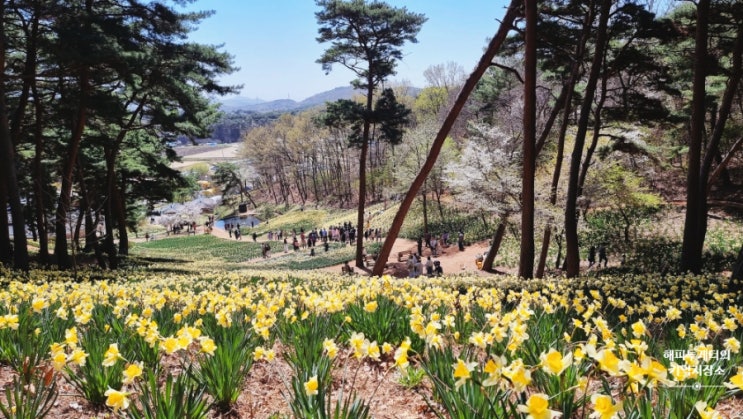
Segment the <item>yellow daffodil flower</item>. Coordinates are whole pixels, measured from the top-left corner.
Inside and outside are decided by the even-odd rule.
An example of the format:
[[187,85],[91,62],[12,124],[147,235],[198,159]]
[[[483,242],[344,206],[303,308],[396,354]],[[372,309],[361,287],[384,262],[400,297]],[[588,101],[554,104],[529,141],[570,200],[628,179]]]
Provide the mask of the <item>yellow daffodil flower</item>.
[[128,394],[111,388],[110,388],[103,394],[107,397],[106,401],[106,405],[112,408],[116,412],[119,410],[124,410],[128,408],[129,404]]
[[720,413],[713,409],[709,407],[706,402],[702,401],[697,401],[694,406],[696,410],[699,414],[701,419],[721,419],[722,417]]
[[73,350],[73,352],[69,355],[68,360],[69,362],[79,366],[83,366],[85,365],[88,354],[86,353],[82,350],[78,348],[77,348]]
[[61,371],[64,367],[66,364],[67,358],[66,354],[62,351],[60,352],[54,353],[52,356],[52,364],[55,370],[57,371]]
[[304,384],[305,391],[308,396],[314,396],[318,394],[319,389],[319,385],[317,376],[316,375],[312,377],[306,382]]
[[599,363],[600,369],[608,373],[612,376],[620,376],[620,366],[619,364],[620,360],[610,349],[604,349],[597,353],[595,358]]
[[743,367],[739,367],[736,374],[731,377],[729,381],[724,383],[725,387],[729,389],[738,391],[743,389]]
[[117,343],[112,343],[107,350],[104,355],[104,359],[102,363],[103,367],[110,367],[114,365],[119,359],[123,359],[119,351]]
[[550,349],[549,353],[542,353],[540,356],[541,366],[544,371],[552,375],[560,375],[565,369],[571,365],[573,358],[571,352],[564,356],[559,352],[554,349]]
[[78,339],[77,330],[74,326],[64,331],[66,332],[65,333],[65,344],[70,347],[73,348],[78,344]]
[[646,326],[642,320],[638,320],[638,321],[634,323],[631,325],[633,336],[637,337],[635,338],[640,338],[644,336],[647,332]]
[[364,305],[364,311],[369,313],[373,313],[377,310],[378,306],[378,305],[377,301],[370,301]]
[[211,356],[214,355],[214,352],[217,348],[215,343],[211,338],[207,337],[200,337],[199,339],[200,349],[199,351],[206,354]]
[[549,409],[549,398],[546,394],[538,393],[530,396],[525,405],[520,404],[516,407],[518,411],[527,414],[527,419],[552,419],[561,416],[562,413]]
[[456,364],[452,364],[453,370],[453,377],[457,379],[455,386],[457,390],[471,377],[471,373],[477,365],[477,362],[466,362],[460,359],[458,359]]
[[135,362],[127,365],[127,366],[123,372],[123,377],[122,384],[131,384],[138,378],[142,375],[143,371],[142,362]]
[[521,358],[515,360],[503,370],[503,375],[510,380],[512,385],[517,392],[525,391],[527,387],[531,382],[531,373],[525,366]]
[[595,394],[591,396],[591,403],[594,405],[593,409],[593,413],[590,414],[589,418],[594,419],[619,419],[619,412],[622,407],[621,403],[614,404],[612,399],[610,396],[601,394]]
[[726,339],[725,338],[723,345],[725,349],[729,351],[733,354],[738,354],[740,351],[741,347],[741,343],[735,337],[731,337]]
[[160,347],[168,356],[181,349],[180,343],[177,338],[171,336],[164,339],[160,342]]
[[338,352],[338,348],[334,341],[330,339],[325,339],[323,343],[323,349],[330,359],[333,359],[337,356]]

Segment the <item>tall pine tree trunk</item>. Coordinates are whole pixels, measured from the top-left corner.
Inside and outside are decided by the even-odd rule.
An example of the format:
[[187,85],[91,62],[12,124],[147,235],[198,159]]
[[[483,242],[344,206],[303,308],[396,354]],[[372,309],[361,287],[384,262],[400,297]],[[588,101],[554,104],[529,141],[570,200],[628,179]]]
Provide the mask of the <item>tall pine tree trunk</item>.
[[128,255],[128,244],[127,217],[126,207],[124,185],[127,183],[122,178],[122,186],[115,185],[114,193],[115,199],[114,206],[117,225],[119,242],[118,251],[118,255]]
[[534,254],[535,250],[534,237],[535,187],[536,153],[536,105],[537,71],[537,21],[538,13],[536,0],[524,0],[526,21],[525,42],[523,130],[522,175],[521,208],[521,239],[519,269],[519,277],[524,278],[533,278],[534,268]]
[[[704,115],[704,105],[706,74],[704,72],[706,61],[702,62],[700,68],[696,68],[697,62],[695,58],[695,67],[690,141],[694,149],[690,145],[689,158],[689,173],[687,179],[689,190],[687,194],[687,211],[682,249],[681,270],[700,273],[702,264],[702,253],[707,230],[708,188],[712,164],[719,151],[719,145],[743,76],[743,28],[738,26],[734,50],[732,54],[728,80],[717,117],[713,122],[712,128],[704,154],[701,157],[701,143],[705,140]],[[698,27],[708,26],[709,2],[701,0],[698,6]],[[697,42],[705,44],[697,46],[705,51],[697,53],[706,58],[706,47],[707,29],[697,29],[705,33],[697,33]],[[699,93],[702,103],[699,110],[695,101]],[[692,174],[692,159],[699,174]],[[703,74],[697,75],[697,70]],[[691,188],[692,181],[695,187]]]
[[[12,143],[7,112],[5,85],[5,69],[6,49],[4,20],[5,12],[5,1],[0,3],[0,16],[4,16],[0,21],[0,161],[2,161],[2,173],[5,184],[5,195],[10,206],[13,223],[13,266],[17,269],[28,270],[29,266],[25,222],[18,185],[15,160],[15,151]],[[6,205],[2,206],[3,217],[7,220]],[[7,227],[5,230],[7,235]]]
[[[10,226],[8,222],[8,215],[5,209],[2,216],[0,216],[0,263],[10,266],[12,263],[12,246],[9,231]],[[6,183],[2,180],[0,180],[0,208],[8,208],[7,199]]]
[[423,228],[424,234],[429,232],[428,231],[428,206],[426,188],[424,187],[421,194],[422,203],[423,215]]
[[[363,257],[363,237],[362,230],[364,225],[366,194],[366,163],[369,146],[370,126],[370,122],[365,120],[363,126],[361,151],[359,158],[359,191],[357,213],[356,253],[355,256],[356,266],[361,269],[365,268]],[[372,109],[372,100],[373,88],[371,82],[369,82],[369,88],[367,94],[367,110]]]
[[39,263],[43,266],[47,265],[49,261],[48,227],[45,206],[44,181],[45,177],[42,162],[42,158],[44,154],[43,145],[43,107],[35,81],[32,86],[32,91],[34,98],[35,119],[34,124],[34,154],[32,166],[33,173],[34,207],[36,222],[39,238],[39,250],[38,255]]
[[118,142],[113,142],[115,143],[106,148],[105,154],[106,158],[106,188],[107,198],[105,204],[105,227],[106,235],[104,241],[104,247],[105,251],[108,256],[108,260],[109,266],[114,270],[117,266],[117,249],[114,240],[114,234],[116,203],[116,184],[115,163],[116,155],[118,151]]
[[489,272],[493,272],[493,264],[499,250],[503,238],[505,234],[507,223],[507,216],[503,216],[493,236],[491,246],[486,257],[483,262],[482,270]]
[[594,112],[594,119],[592,140],[586,152],[585,158],[582,163],[581,171],[579,175],[578,188],[578,196],[582,195],[583,188],[588,171],[591,164],[593,155],[598,145],[598,141],[600,137],[602,124],[601,113],[606,100],[607,92],[607,75],[605,74],[602,78],[602,82],[599,99]]
[[577,205],[580,168],[590,115],[596,88],[602,69],[603,58],[608,38],[607,30],[612,0],[602,0],[596,39],[596,46],[589,76],[586,86],[577,126],[577,131],[572,152],[565,211],[566,265],[568,277],[576,277],[579,273],[579,265],[580,261],[577,228]]
[[89,72],[88,68],[82,68],[79,74],[80,95],[72,132],[64,159],[61,174],[61,187],[57,203],[55,223],[55,255],[59,269],[64,270],[71,268],[71,260],[68,252],[67,231],[68,214],[71,208],[71,199],[73,183],[73,177],[83,133],[87,117],[87,97],[89,89]]
[[[557,101],[560,106],[556,106],[549,118],[547,126],[543,132],[540,139],[537,143],[537,153],[539,153],[546,140],[559,110],[563,110],[563,115],[557,139],[557,147],[555,159],[555,166],[551,183],[549,203],[554,207],[557,201],[557,192],[562,171],[564,156],[565,139],[570,120],[570,115],[573,108],[572,103],[576,84],[580,77],[583,59],[587,43],[590,38],[591,28],[590,24],[593,20],[593,8],[590,8],[584,19],[581,38],[576,48],[570,75],[568,81],[563,87]],[[535,276],[539,278],[543,278],[546,266],[548,253],[552,238],[553,220],[549,219],[544,229],[541,249]]]
[[731,287],[733,291],[739,291],[743,290],[743,245],[741,245],[738,256],[732,270],[731,280],[733,281],[733,285]]
[[697,4],[697,25],[693,71],[693,78],[688,161],[686,209],[680,270],[696,273],[701,271],[702,262],[701,258],[704,238],[700,236],[702,212],[706,212],[706,206],[702,202],[702,192],[700,188],[701,151],[704,134],[704,126],[706,95],[706,78],[707,46],[710,0],[700,0]]
[[546,265],[546,261],[548,254],[549,248],[551,241],[552,224],[552,220],[547,222],[544,228],[542,241],[542,245],[540,251],[538,262],[535,274],[535,278],[543,278],[544,276]]

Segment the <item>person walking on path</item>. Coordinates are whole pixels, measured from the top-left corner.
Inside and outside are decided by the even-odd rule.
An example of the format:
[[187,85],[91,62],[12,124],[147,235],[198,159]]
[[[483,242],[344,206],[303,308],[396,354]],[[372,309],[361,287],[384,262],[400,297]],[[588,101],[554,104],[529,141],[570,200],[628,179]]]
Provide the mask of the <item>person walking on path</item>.
[[604,263],[604,267],[607,267],[608,261],[608,259],[605,245],[601,244],[598,249],[598,253],[599,257],[598,264],[600,267],[602,260]]
[[596,260],[596,248],[593,244],[589,249],[588,258],[589,268],[593,266],[595,264]]
[[460,230],[458,236],[458,245],[459,251],[464,251],[464,235],[463,231]]

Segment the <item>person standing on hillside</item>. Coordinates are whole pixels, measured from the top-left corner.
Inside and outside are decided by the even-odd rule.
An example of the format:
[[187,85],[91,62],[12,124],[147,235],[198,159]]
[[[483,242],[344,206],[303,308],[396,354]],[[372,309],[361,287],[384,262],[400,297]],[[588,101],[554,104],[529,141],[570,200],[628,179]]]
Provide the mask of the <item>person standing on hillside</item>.
[[460,230],[458,234],[458,245],[459,251],[464,251],[464,235],[463,231]]
[[441,264],[439,260],[434,260],[433,265],[434,263],[434,275],[438,277],[442,276],[443,274],[443,270]]
[[413,254],[408,258],[406,266],[408,271],[408,277],[410,278],[414,278],[414,274],[415,274],[414,270],[415,266],[415,255]]
[[434,272],[434,265],[431,257],[430,254],[427,258],[425,266],[426,268],[426,273],[428,277],[432,277]]

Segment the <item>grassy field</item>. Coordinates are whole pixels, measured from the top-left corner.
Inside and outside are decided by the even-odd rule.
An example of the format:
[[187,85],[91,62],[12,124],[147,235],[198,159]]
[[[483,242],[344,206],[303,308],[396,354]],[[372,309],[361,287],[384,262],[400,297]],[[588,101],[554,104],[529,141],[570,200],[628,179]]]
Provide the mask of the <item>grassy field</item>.
[[355,247],[332,243],[326,253],[320,245],[315,248],[315,256],[310,256],[310,251],[305,249],[295,252],[290,248],[289,252],[284,253],[283,242],[275,241],[266,242],[271,245],[271,257],[263,260],[261,246],[267,241],[263,241],[264,235],[259,242],[253,242],[249,236],[244,236],[244,240],[224,240],[211,235],[176,236],[135,244],[131,250],[132,256],[141,263],[154,260],[174,263],[179,270],[200,269],[206,266],[217,269],[232,270],[247,269],[246,263],[250,262],[250,269],[276,269],[309,270],[337,265],[354,259]]

